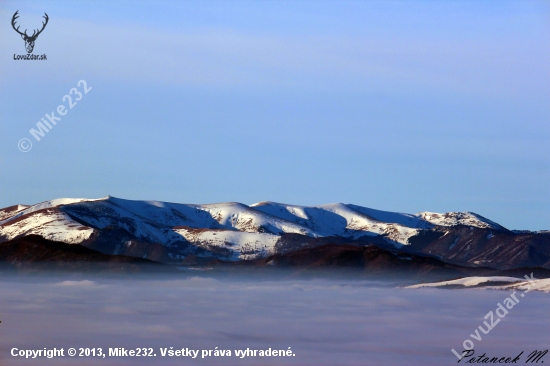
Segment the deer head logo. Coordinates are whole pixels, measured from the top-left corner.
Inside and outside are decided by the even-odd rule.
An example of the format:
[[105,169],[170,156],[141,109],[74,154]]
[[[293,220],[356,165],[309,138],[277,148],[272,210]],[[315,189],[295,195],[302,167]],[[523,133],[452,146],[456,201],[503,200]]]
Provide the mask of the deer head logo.
[[38,30],[34,30],[33,34],[31,36],[27,35],[27,29],[23,32],[19,31],[19,25],[16,29],[16,20],[19,16],[17,10],[12,18],[12,22],[11,23],[14,30],[21,35],[22,38],[25,42],[25,46],[28,54],[32,53],[34,46],[36,40],[38,36],[44,29],[47,24],[49,19],[47,14],[45,12],[45,22],[43,22],[42,29]]

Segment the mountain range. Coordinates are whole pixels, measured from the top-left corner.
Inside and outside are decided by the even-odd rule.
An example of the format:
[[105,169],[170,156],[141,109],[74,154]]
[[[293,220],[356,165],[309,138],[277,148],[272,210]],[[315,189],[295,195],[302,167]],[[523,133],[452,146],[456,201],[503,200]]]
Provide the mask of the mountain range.
[[382,250],[432,258],[450,264],[471,267],[485,267],[497,269],[510,269],[524,267],[539,267],[550,268],[550,231],[535,232],[510,230],[480,215],[470,212],[453,212],[441,213],[425,212],[411,214],[382,211],[350,204],[339,203],[316,206],[304,206],[267,202],[262,202],[251,205],[233,202],[210,204],[180,204],[155,201],[132,201],[108,196],[100,199],[56,199],[32,205],[16,205],[0,209],[0,250],[10,243],[27,237],[40,238],[53,243],[82,246],[105,255],[132,257],[176,265],[203,263],[210,261],[238,262],[243,261],[258,261],[275,256],[284,256],[296,252],[313,251],[326,245],[363,247],[374,246]]

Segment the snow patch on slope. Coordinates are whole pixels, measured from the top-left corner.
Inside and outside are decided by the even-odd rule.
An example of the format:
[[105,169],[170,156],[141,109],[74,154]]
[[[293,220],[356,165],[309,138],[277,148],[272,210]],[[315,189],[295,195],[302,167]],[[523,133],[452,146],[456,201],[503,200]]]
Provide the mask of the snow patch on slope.
[[266,232],[274,234],[292,233],[315,237],[323,236],[323,234],[315,231],[308,227],[296,222],[272,215],[268,213],[258,210],[254,207],[250,207],[240,203],[228,202],[230,203],[224,203],[201,205],[197,207],[207,212],[224,228],[228,229],[233,228],[245,232]]
[[412,215],[384,212],[354,205],[348,205],[339,203],[316,206],[305,206],[291,205],[272,202],[261,202],[250,206],[257,210],[309,228],[319,233],[323,236],[340,236],[352,239],[356,239],[366,236],[384,235],[390,242],[406,245],[410,237],[418,234],[418,228],[427,228],[433,225],[422,221]]
[[511,285],[507,285],[502,287],[503,289],[512,290],[520,290],[524,291],[528,290],[533,291],[538,291],[550,293],[550,279],[537,279],[531,282],[527,281]]
[[5,220],[0,221],[0,226],[10,221],[18,218],[22,216],[27,215],[40,210],[57,207],[63,205],[71,204],[79,202],[84,202],[101,200],[103,198],[97,199],[85,199],[81,198],[77,199],[69,198],[59,198],[61,199],[56,199],[42,202],[31,206],[28,206],[22,210],[18,211],[17,214],[12,216]]
[[480,215],[470,212],[448,212],[443,214],[431,212],[420,212],[416,216],[432,224],[440,226],[449,226],[460,225],[499,230],[506,230],[504,227]]
[[226,230],[205,230],[186,228],[177,228],[173,230],[190,242],[197,244],[206,249],[210,249],[221,248],[232,252],[232,254],[225,259],[232,260],[245,260],[268,256],[274,254],[275,245],[279,239],[279,236],[267,233],[254,233]]
[[0,210],[0,222],[9,218],[15,215],[21,211],[26,209],[31,206],[25,205],[14,205],[1,209]]
[[454,285],[461,285],[465,287],[477,286],[477,285],[488,282],[521,282],[524,280],[520,278],[502,276],[482,277],[474,276],[476,277],[467,277],[454,280],[438,282],[434,283],[427,283],[408,286],[405,288],[411,288],[434,287],[440,287]]
[[11,220],[7,223],[0,226],[0,233],[7,241],[17,237],[30,235],[34,234],[50,240],[63,242],[69,244],[78,244],[85,240],[90,238],[94,231],[93,229],[82,225],[72,219],[66,214],[56,209],[51,208],[36,212],[34,215],[23,217],[19,220]]
[[[427,283],[408,286],[406,288],[416,289],[426,287],[442,287],[452,285],[460,285],[467,287],[477,286],[486,283],[487,285],[481,288],[488,289],[532,291],[538,291],[550,293],[550,279],[536,279],[532,281],[527,281],[523,278],[519,278],[502,276],[493,276],[491,277],[466,277],[455,280],[432,283]],[[509,284],[494,286],[490,284],[492,282],[509,282],[512,284]]]

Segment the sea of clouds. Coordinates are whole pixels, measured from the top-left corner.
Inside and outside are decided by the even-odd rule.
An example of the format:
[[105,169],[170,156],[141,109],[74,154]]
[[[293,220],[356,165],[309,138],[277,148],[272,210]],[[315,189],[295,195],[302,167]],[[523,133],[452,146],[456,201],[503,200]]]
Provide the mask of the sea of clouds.
[[[469,289],[461,290],[396,288],[393,284],[341,279],[282,280],[251,278],[139,276],[135,277],[67,276],[47,276],[3,277],[0,283],[0,364],[6,366],[27,365],[295,365],[450,365],[458,362],[450,348],[462,350],[462,343],[479,324],[483,317],[508,295],[508,291]],[[548,294],[531,292],[488,334],[476,343],[475,353],[504,357],[550,348],[548,307],[550,298]],[[157,358],[116,358],[70,357],[51,359],[28,359],[10,356],[10,350],[15,347],[22,349],[100,347],[107,352],[109,347],[154,348]],[[191,359],[187,357],[160,357],[160,347],[232,350],[233,357],[212,357]],[[235,358],[233,350],[254,349],[270,349],[292,349],[294,357]]]

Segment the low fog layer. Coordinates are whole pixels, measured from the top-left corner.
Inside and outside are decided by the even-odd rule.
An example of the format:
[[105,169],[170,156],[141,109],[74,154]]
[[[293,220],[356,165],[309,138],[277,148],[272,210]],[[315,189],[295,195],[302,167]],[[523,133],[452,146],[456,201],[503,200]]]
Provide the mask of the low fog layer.
[[[89,276],[74,278],[50,277],[3,278],[0,288],[0,364],[7,366],[18,365],[258,365],[455,365],[457,361],[450,349],[461,350],[463,341],[484,321],[483,317],[509,295],[508,291],[475,290],[411,289],[394,288],[370,282],[341,280],[222,280],[202,277],[184,278],[156,276],[152,279],[110,278]],[[550,345],[548,309],[550,298],[548,294],[531,292],[527,294],[492,331],[475,344],[476,354],[485,352],[491,356],[515,356],[522,351],[527,354],[536,349],[547,349]],[[9,356],[13,346],[20,349],[100,347],[107,351],[109,347],[154,347],[158,357],[144,358],[66,358],[26,360]],[[232,350],[249,348],[260,349],[292,349],[296,356],[287,358],[261,358],[213,357],[202,359],[160,357],[159,347]]]

